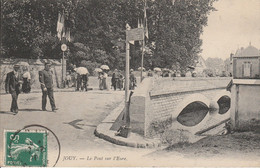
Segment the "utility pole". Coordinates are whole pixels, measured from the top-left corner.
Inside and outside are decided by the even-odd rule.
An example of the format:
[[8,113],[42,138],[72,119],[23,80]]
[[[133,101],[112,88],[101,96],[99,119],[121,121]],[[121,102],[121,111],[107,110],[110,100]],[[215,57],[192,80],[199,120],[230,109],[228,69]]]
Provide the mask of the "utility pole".
[[64,88],[65,74],[64,62],[65,54],[64,52],[67,50],[67,45],[66,44],[62,44],[61,46],[62,54],[62,75],[61,88]]

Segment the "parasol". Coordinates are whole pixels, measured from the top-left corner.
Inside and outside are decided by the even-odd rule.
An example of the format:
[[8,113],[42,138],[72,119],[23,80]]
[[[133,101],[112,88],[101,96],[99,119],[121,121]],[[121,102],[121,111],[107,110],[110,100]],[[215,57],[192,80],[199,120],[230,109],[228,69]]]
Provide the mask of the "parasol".
[[93,71],[98,72],[102,72],[102,69],[100,68],[95,68],[95,70]]
[[88,68],[82,67],[78,67],[80,68],[76,68],[75,70],[78,74],[83,75],[88,74],[89,73],[87,69]]
[[[138,71],[141,71],[142,67],[140,67],[139,66]],[[143,66],[143,71],[145,71],[146,70]]]
[[154,71],[159,72],[161,72],[161,68],[156,67],[155,69],[154,67]]
[[104,70],[109,70],[109,69],[108,65],[102,65],[100,68]]
[[22,66],[29,67],[29,63],[25,62],[19,62],[18,65]]
[[161,71],[166,72],[170,72],[170,69],[165,68]]

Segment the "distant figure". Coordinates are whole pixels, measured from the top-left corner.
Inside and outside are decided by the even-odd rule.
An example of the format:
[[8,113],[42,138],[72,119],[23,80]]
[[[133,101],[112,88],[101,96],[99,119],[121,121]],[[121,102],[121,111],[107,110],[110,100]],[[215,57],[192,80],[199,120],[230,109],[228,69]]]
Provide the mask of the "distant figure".
[[20,72],[19,73],[20,66],[16,64],[13,68],[15,69],[13,71],[8,73],[6,77],[5,84],[5,89],[7,94],[10,93],[12,97],[12,102],[10,110],[12,112],[14,112],[14,115],[18,113],[18,103],[17,105],[18,96],[21,92],[22,88],[22,76]]
[[119,80],[118,71],[119,70],[115,69],[112,75],[112,77],[111,82],[114,89],[115,90],[116,90],[118,81]]
[[104,73],[103,72],[99,72],[98,76],[99,84],[99,89],[102,90],[103,90],[103,81]]
[[77,72],[76,79],[76,91],[77,91],[81,90],[79,89],[82,88],[82,76],[78,73]]
[[66,83],[66,85],[69,89],[71,85],[71,80],[72,78],[69,71],[66,73],[66,79],[65,77]]
[[106,72],[103,72],[103,77],[102,81],[103,89],[106,90],[108,89],[107,84],[107,82],[106,81],[108,76]]
[[31,90],[30,82],[31,80],[31,76],[29,70],[28,72],[28,67],[24,67],[23,69],[24,71],[23,76],[22,74],[23,80],[22,91],[25,93],[29,93]]
[[45,67],[44,70],[40,71],[39,72],[39,80],[41,85],[42,93],[42,110],[45,111],[46,111],[47,95],[48,95],[50,102],[52,110],[53,111],[58,110],[55,105],[55,103],[53,93],[53,83],[52,74],[50,70],[51,64],[49,63],[45,63]]
[[147,76],[150,77],[154,76],[153,75],[152,70],[151,72],[151,68],[150,70],[149,68]]
[[88,81],[88,75],[87,74],[83,74],[82,76],[81,74],[82,83],[81,87],[81,91],[84,91],[85,88],[85,91],[87,91]]
[[120,90],[124,89],[123,88],[124,77],[120,70],[118,72],[118,80],[117,85]]
[[130,83],[128,84],[130,84],[129,88],[130,90],[134,90],[136,86],[136,77],[134,76],[133,69],[131,69],[130,72]]

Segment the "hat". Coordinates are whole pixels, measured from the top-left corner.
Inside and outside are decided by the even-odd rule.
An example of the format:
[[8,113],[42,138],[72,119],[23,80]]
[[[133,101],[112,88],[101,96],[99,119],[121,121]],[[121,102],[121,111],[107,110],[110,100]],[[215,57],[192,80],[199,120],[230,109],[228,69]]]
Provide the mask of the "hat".
[[21,66],[19,64],[15,64],[14,67],[15,68],[19,68]]
[[133,72],[135,70],[131,69],[130,68],[130,72]]
[[44,66],[45,65],[46,66],[47,65],[51,65],[51,62],[45,62]]

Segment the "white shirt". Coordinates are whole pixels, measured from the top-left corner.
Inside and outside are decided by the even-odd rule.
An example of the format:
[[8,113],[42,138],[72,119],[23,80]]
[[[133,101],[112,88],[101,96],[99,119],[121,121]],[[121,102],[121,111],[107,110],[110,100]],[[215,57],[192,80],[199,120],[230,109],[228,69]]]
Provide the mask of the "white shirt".
[[31,76],[29,72],[28,71],[23,74],[23,78],[27,78],[28,80],[31,79]]

